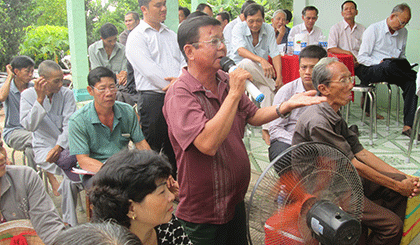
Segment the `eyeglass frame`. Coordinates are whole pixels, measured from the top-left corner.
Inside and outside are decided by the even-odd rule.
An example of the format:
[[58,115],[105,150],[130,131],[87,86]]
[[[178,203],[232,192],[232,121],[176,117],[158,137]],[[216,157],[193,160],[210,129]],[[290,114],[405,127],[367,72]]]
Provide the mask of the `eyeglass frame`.
[[[191,45],[197,48],[199,43],[208,43],[217,48],[221,48],[220,47],[222,43],[225,44],[225,40],[222,36],[222,38],[219,38],[215,37],[210,40],[206,41],[201,41],[193,43],[191,43]],[[216,43],[213,42],[217,41],[216,42]]]
[[[333,80],[329,80],[329,83],[333,83],[334,82],[339,83],[343,85],[347,85],[351,83],[353,83],[353,81],[352,76],[346,76],[348,77],[341,78],[341,79],[337,81]],[[347,80],[348,81],[343,81],[343,80]]]
[[400,26],[404,26],[404,27],[409,25],[408,21],[407,23],[405,23],[401,22],[401,21],[398,16],[397,14],[396,17],[399,22]]
[[99,89],[93,86],[89,86],[92,87],[94,90],[95,88],[98,92],[99,93],[103,94],[104,93],[108,90],[112,93],[116,93],[118,90],[118,88],[116,86],[112,88],[108,87],[107,87],[104,89]]

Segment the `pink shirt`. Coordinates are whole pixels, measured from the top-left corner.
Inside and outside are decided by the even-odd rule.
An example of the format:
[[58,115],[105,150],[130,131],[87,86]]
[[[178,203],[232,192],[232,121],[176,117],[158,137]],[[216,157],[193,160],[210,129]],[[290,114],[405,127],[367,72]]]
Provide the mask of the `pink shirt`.
[[206,123],[212,118],[207,118],[196,93],[203,93],[215,110],[219,110],[228,93],[228,75],[220,69],[217,74],[219,82],[218,90],[219,99],[211,92],[207,90],[184,68],[183,73],[167,92],[163,109],[163,113],[167,121],[169,137],[176,155],[178,171],[178,181],[180,185],[180,202],[177,208],[176,216],[186,221],[196,223],[225,224],[233,218],[236,204],[243,200],[250,180],[250,164],[245,146],[242,140],[247,120],[255,114],[258,109],[244,93],[241,99],[231,130],[220,148],[226,149],[229,160],[221,164],[215,164],[214,157],[201,153],[193,144],[194,139],[200,134]]

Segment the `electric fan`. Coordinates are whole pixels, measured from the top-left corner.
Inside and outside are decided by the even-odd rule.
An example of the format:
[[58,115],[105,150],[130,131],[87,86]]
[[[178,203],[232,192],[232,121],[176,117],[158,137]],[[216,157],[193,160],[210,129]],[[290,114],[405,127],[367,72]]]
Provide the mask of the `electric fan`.
[[251,194],[247,209],[248,234],[251,244],[289,245],[308,244],[322,244],[327,245],[356,244],[361,234],[360,218],[363,210],[363,188],[359,175],[350,161],[340,150],[327,144],[310,142],[296,145],[288,149],[271,162],[258,179]]

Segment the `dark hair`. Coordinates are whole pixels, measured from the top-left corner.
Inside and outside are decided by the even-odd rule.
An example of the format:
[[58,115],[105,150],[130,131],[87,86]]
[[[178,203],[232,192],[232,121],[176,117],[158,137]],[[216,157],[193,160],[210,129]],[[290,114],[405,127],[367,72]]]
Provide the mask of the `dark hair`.
[[89,72],[88,77],[88,85],[93,87],[100,81],[102,77],[110,77],[114,79],[114,83],[117,79],[116,80],[116,75],[109,69],[105,67],[97,67]]
[[328,56],[327,52],[324,48],[317,45],[310,45],[306,47],[300,52],[299,59],[299,63],[302,58],[315,58],[319,60],[323,58]]
[[73,244],[82,245],[142,245],[141,241],[136,235],[132,233],[126,228],[113,222],[109,221],[108,222],[96,223],[88,223],[80,224],[76,226],[67,228],[59,233],[53,244],[54,245],[75,245]]
[[219,13],[218,12],[217,16],[221,16],[222,20],[227,20],[229,23],[230,19],[230,16],[228,12],[224,11]]
[[357,9],[357,5],[354,1],[348,0],[349,1],[345,1],[341,6],[341,10],[343,11],[343,8],[346,3],[350,3],[354,4],[356,11]]
[[134,11],[130,11],[126,13],[125,16],[132,15],[135,20],[138,21],[140,20],[140,16],[139,13],[138,13]]
[[12,67],[12,70],[16,69],[20,70],[23,68],[33,67],[35,64],[35,62],[29,57],[24,55],[20,55],[13,58],[10,63]]
[[106,39],[106,38],[118,35],[118,31],[114,24],[109,23],[105,23],[105,24],[101,26],[100,31],[101,38]]
[[168,178],[172,170],[171,166],[166,158],[151,150],[146,150],[142,151],[136,149],[132,150],[123,150],[111,156],[93,178],[93,185],[89,193],[89,197],[93,205],[93,221],[100,221],[112,219],[119,224],[128,228],[130,227],[130,221],[128,215],[131,200],[138,203],[143,201],[146,196],[151,193],[157,188],[156,181],[160,179],[164,179]]
[[138,0],[139,7],[144,6],[148,8],[149,6],[149,2],[150,4],[151,0]]
[[54,71],[62,71],[61,67],[55,62],[51,60],[46,60],[42,62],[41,62],[38,68],[38,72],[39,76],[43,76],[45,78],[49,78],[51,72]]
[[184,46],[187,44],[191,44],[197,42],[199,39],[199,30],[201,27],[210,26],[215,26],[219,25],[220,27],[221,23],[218,20],[205,14],[201,16],[190,18],[194,13],[193,13],[184,21],[183,21],[179,27],[177,35],[177,39],[178,41],[179,47],[186,60],[187,60],[186,54],[185,54],[184,50]]
[[256,2],[252,0],[248,0],[244,2],[241,8],[240,14],[241,12],[241,14],[244,13],[245,10],[247,6],[250,6],[248,5],[252,4]]
[[401,13],[405,11],[409,11],[408,12],[410,15],[411,17],[411,10],[408,4],[404,3],[400,4],[399,4],[395,6],[392,10],[391,14],[396,13]]
[[190,10],[188,8],[179,6],[179,10],[181,10],[184,14],[185,18],[187,18],[190,14]]
[[291,12],[289,10],[285,9],[282,10],[286,13],[286,19],[289,23],[291,21],[292,17],[293,17]]
[[302,11],[302,16],[306,16],[306,12],[309,11],[315,11],[317,16],[318,16],[319,11],[318,10],[316,7],[312,6],[306,6]]
[[254,3],[249,5],[245,8],[244,15],[246,19],[248,16],[252,16],[258,13],[258,11],[260,11],[262,15],[263,20],[264,18],[264,7],[261,5]]
[[206,7],[210,8],[212,11],[212,9],[208,4],[204,3],[201,3],[197,6],[196,11],[202,11],[203,12]]
[[[200,11],[196,11],[192,13],[186,18],[189,19],[201,16],[209,16],[205,13]],[[181,23],[182,24],[184,21]]]

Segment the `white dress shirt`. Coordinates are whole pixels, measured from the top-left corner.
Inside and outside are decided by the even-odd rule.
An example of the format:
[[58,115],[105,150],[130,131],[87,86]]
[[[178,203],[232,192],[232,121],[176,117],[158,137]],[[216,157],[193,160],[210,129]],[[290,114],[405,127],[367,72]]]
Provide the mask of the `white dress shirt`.
[[225,44],[227,49],[227,56],[230,57],[233,52],[232,43],[232,34],[234,26],[238,23],[240,23],[242,22],[239,16],[233,20],[226,25],[223,31],[223,35],[225,40]]
[[331,27],[328,40],[328,49],[333,48],[338,48],[349,51],[356,57],[357,57],[360,47],[362,40],[362,35],[366,28],[362,25],[356,22],[352,29],[348,23],[344,20],[336,24]]
[[[288,118],[278,118],[270,122],[269,131],[271,141],[277,140],[288,144],[292,144],[292,140],[295,129],[296,123],[300,116],[306,109],[306,107],[302,107],[293,110]],[[303,85],[303,82],[301,78],[299,78],[282,86],[276,94],[273,101],[273,105],[279,105],[284,102],[290,99],[293,95],[304,92],[306,91]]]
[[369,26],[365,31],[363,35],[362,42],[357,59],[359,63],[368,66],[376,65],[380,63],[384,58],[406,58],[405,53],[407,38],[408,33],[405,27],[391,34],[385,19],[385,20],[375,23]]
[[323,35],[321,30],[319,27],[315,26],[313,26],[313,28],[311,32],[308,32],[304,23],[302,23],[293,27],[288,35],[294,38],[296,34],[307,34],[308,36],[308,44],[306,45],[318,45],[320,36],[322,36]]
[[35,156],[35,162],[39,164],[45,162],[48,153],[54,146],[59,145],[64,149],[68,149],[68,124],[70,116],[76,111],[76,104],[73,93],[69,88],[62,87],[58,93],[53,94],[51,102],[47,95],[42,106],[37,100],[37,94],[34,88],[29,88],[22,92],[21,97],[20,122],[25,129],[32,132],[33,137],[33,141],[32,143]]
[[163,78],[170,77],[178,77],[181,73],[182,66],[186,66],[185,60],[179,48],[176,33],[169,29],[169,28],[162,24],[158,31],[142,20],[141,20],[139,25],[131,31],[126,44],[126,57],[133,67],[137,91],[152,91],[161,93],[165,93],[161,90],[171,82],[167,81]]

